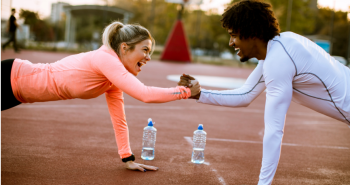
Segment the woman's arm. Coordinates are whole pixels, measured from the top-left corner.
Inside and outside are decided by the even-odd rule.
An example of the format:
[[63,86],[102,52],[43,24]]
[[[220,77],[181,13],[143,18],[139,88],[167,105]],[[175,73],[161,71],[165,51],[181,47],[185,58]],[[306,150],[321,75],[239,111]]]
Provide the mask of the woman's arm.
[[262,65],[259,61],[259,63],[252,73],[250,75],[243,86],[237,89],[231,90],[209,90],[203,89],[201,90],[199,100],[196,102],[214,105],[226,106],[233,107],[246,107],[265,89],[264,78],[262,74]]
[[94,56],[93,62],[97,70],[101,73],[111,82],[117,87],[134,98],[147,103],[160,103],[172,101],[180,99],[186,99],[192,95],[190,89],[182,86],[180,86],[173,88],[166,88],[152,87],[146,86],[138,80],[135,76],[128,72],[118,58],[106,53],[100,52]]
[[122,91],[117,88],[113,87],[111,89],[105,92],[105,94],[111,119],[112,122],[118,148],[118,152],[121,158],[125,158],[131,156],[132,153],[131,150],[129,142],[129,135],[128,128],[125,116],[123,95]]
[[[117,88],[114,85],[112,88],[105,92],[105,94],[112,122],[116,140],[118,147],[118,152],[120,156],[120,158],[124,159],[130,157],[132,154],[129,141],[129,135],[128,128],[125,117],[124,106],[123,96],[122,91]],[[127,161],[126,163],[125,161],[126,168],[132,170],[138,170],[144,172],[148,170],[158,170],[158,168],[156,167],[142,164],[136,163],[133,161]]]

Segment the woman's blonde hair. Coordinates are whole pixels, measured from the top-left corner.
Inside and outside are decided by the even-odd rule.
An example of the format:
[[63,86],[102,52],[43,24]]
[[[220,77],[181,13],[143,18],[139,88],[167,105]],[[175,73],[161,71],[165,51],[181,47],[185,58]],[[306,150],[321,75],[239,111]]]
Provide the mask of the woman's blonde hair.
[[114,21],[116,22],[113,22],[105,28],[103,33],[102,38],[103,45],[107,46],[109,48],[114,50],[119,57],[120,55],[120,47],[121,43],[125,42],[130,48],[128,49],[132,51],[135,47],[135,45],[145,40],[150,39],[152,42],[152,46],[151,50],[150,55],[154,52],[155,41],[148,30],[140,25],[134,24],[128,24],[124,25],[124,24],[118,21]]

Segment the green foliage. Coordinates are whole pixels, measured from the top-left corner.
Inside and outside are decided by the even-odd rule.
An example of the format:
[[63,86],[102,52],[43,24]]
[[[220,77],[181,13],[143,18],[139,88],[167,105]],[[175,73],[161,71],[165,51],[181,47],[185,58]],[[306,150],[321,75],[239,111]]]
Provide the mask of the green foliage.
[[[349,23],[347,17],[347,12],[336,11],[335,13],[334,11],[334,23],[332,37],[333,44],[332,49],[332,55],[336,55],[341,56],[347,58],[348,41],[349,37]],[[331,33],[331,24],[333,11],[331,9],[327,8],[320,8],[317,15],[316,20],[315,29],[313,34],[321,35],[330,37]]]
[[309,7],[310,0],[293,0],[292,3],[291,24],[290,30],[286,30],[287,25],[288,3],[289,5],[288,0],[287,1],[275,0],[269,0],[269,1],[272,5],[275,14],[279,22],[281,30],[281,32],[287,31],[291,31],[300,34],[310,34],[314,29],[315,16],[315,12]]
[[19,17],[24,19],[24,24],[26,24],[30,26],[30,30],[32,35],[34,36],[34,40],[39,41],[53,41],[54,39],[54,33],[52,25],[51,25],[46,21],[40,19],[38,15],[38,13],[27,10],[21,9],[19,15]]
[[[313,10],[309,5],[311,0],[293,0],[292,6],[291,23],[291,27],[290,31],[303,35],[318,35],[322,37],[330,39],[331,31],[331,24],[332,14],[333,10],[329,8],[320,8],[317,10]],[[347,58],[347,53],[349,34],[349,21],[347,18],[347,12],[336,11],[334,15],[334,22],[332,38],[333,44],[332,51],[332,55],[338,55]],[[265,2],[271,3],[274,12],[279,22],[281,31],[282,32],[286,31],[288,7],[288,0],[266,0]],[[232,3],[242,1],[240,0],[232,0],[231,4]]]
[[153,25],[151,18],[151,1],[147,0],[115,0],[114,5],[118,7],[126,9],[134,13],[134,17],[128,23],[137,23],[141,25],[150,30],[152,35],[155,39],[157,44],[161,44],[161,45],[165,44],[167,37],[173,26],[177,17],[177,5],[172,3],[168,3],[163,0],[156,0],[155,7]]
[[[132,12],[135,15],[129,21],[129,23],[137,23],[145,27],[150,30],[158,45],[165,45],[167,39],[177,18],[179,5],[171,3],[168,3],[164,0],[155,0],[155,5],[154,18],[152,21],[152,0],[115,0],[108,6],[115,6]],[[213,14],[210,12],[206,12],[199,10],[194,10],[186,7],[183,13],[183,19],[184,27],[187,39],[191,48],[199,48],[209,50],[215,50],[217,53],[221,51],[228,50],[235,54],[235,50],[228,46],[229,36],[226,30],[221,27],[221,15]],[[309,6],[310,0],[293,0],[291,22],[291,31],[303,35],[319,35],[330,36],[332,10],[328,8],[321,8],[315,11]],[[65,20],[50,25],[47,21],[41,20],[36,12],[32,12],[28,10],[20,10],[20,17],[25,19],[25,24],[30,25],[30,30],[36,41],[45,41],[64,40]],[[82,44],[91,42],[93,33],[96,32],[102,34],[104,27],[114,20],[118,20],[118,18],[106,14],[77,16],[75,20],[76,36],[75,34],[76,42]],[[349,30],[347,16],[346,12],[335,12],[334,18],[333,41],[333,55],[346,56]],[[280,24],[281,32],[286,31],[288,4],[288,0],[264,0],[272,4],[273,10]],[[241,0],[233,0],[228,5],[239,1]],[[123,21],[121,16],[119,21]]]

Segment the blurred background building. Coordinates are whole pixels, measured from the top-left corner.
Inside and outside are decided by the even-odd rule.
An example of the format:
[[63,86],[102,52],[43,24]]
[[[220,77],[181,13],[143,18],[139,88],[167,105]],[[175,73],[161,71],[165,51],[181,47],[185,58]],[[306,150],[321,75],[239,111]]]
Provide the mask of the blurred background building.
[[52,23],[56,23],[63,20],[65,15],[64,8],[64,6],[69,6],[70,4],[63,2],[55,2],[57,3],[52,3],[51,8],[51,13],[50,18],[51,16],[51,21]]

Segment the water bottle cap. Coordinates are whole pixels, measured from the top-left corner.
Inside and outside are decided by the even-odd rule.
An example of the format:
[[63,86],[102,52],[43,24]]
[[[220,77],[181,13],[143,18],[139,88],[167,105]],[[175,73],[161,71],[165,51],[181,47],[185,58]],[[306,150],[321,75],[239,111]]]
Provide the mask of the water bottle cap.
[[203,130],[203,126],[204,125],[200,124],[199,123],[198,130]]
[[148,126],[153,126],[153,123],[151,119],[150,119],[148,123]]

